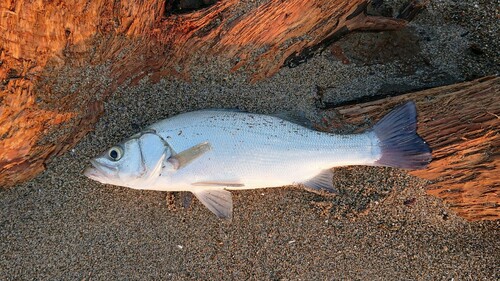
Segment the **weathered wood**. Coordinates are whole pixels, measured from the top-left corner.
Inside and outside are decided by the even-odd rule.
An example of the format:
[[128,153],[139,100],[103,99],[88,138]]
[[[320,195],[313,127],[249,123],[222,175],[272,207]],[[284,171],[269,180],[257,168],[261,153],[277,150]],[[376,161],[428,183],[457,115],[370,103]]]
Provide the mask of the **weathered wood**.
[[70,0],[54,1],[0,0],[0,99],[2,103],[0,111],[0,186],[9,186],[32,177],[42,170],[44,164],[51,156],[60,154],[72,146],[92,128],[103,109],[102,103],[116,88],[136,83],[146,76],[151,84],[167,76],[177,76],[189,81],[189,71],[195,57],[221,56],[234,62],[233,72],[238,70],[248,74],[250,80],[257,80],[272,75],[284,65],[293,66],[304,61],[320,49],[324,44],[338,39],[349,31],[360,29],[397,29],[405,26],[406,20],[366,16],[365,11],[368,0],[300,0],[272,1],[254,6],[239,0],[214,1],[210,0],[168,1],[147,0],[97,1]]
[[477,80],[378,100],[359,104],[339,107],[334,109],[338,116],[333,123],[338,125],[347,123],[360,124],[367,118],[377,120],[397,105],[408,100],[415,100],[418,110],[418,133],[428,142],[432,149],[433,159],[427,170],[411,171],[413,175],[430,180],[431,184],[427,188],[427,193],[441,198],[445,201],[461,216],[469,220],[495,220],[500,218],[500,77],[486,77]]

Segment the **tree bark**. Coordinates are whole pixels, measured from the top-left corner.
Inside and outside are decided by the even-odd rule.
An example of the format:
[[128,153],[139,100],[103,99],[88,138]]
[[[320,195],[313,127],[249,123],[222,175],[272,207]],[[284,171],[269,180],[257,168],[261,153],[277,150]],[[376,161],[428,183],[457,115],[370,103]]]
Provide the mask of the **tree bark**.
[[455,211],[461,216],[469,220],[495,220],[500,218],[500,77],[486,77],[477,80],[378,100],[359,104],[342,106],[334,109],[337,117],[331,122],[338,127],[342,124],[360,124],[367,118],[377,120],[397,105],[409,100],[415,101],[418,109],[418,132],[429,144],[432,149],[433,160],[427,169],[409,172],[414,175],[431,181],[427,188],[427,193],[443,199]]
[[168,76],[177,76],[189,81],[189,68],[197,56],[218,56],[230,59],[235,63],[231,71],[243,71],[254,81],[272,75],[284,65],[293,66],[306,60],[326,44],[353,30],[364,29],[397,29],[405,26],[406,20],[366,16],[365,10],[368,0],[301,0],[271,1],[254,7],[237,0],[202,0],[88,1],[78,0],[54,1],[0,0],[0,99],[2,103],[0,111],[0,186],[9,186],[33,177],[44,169],[44,163],[54,155],[59,155],[74,145],[92,128],[103,110],[102,102],[117,88],[135,84],[146,76],[150,84]]

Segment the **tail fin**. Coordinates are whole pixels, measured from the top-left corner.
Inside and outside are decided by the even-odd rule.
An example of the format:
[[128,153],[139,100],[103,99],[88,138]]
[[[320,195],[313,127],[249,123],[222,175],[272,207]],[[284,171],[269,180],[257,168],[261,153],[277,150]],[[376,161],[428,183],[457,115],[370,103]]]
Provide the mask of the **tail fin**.
[[372,129],[378,138],[381,151],[381,158],[375,162],[376,165],[410,169],[425,169],[432,158],[430,148],[427,144],[416,132],[417,123],[416,114],[416,108],[414,102],[410,101],[396,108],[381,119]]

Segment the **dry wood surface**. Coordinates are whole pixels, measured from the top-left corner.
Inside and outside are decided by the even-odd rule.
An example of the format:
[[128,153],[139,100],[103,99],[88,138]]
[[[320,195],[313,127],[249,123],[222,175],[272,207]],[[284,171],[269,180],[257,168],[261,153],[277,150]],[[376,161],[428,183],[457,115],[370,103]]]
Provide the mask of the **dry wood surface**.
[[426,170],[409,171],[413,175],[431,180],[426,193],[442,198],[460,215],[469,220],[495,220],[500,218],[500,77],[485,77],[473,81],[446,86],[378,100],[369,102],[335,108],[338,117],[332,124],[342,124],[346,123],[359,124],[368,118],[376,121],[397,105],[409,100],[415,101],[418,112],[418,133],[428,142],[432,149],[433,160]]

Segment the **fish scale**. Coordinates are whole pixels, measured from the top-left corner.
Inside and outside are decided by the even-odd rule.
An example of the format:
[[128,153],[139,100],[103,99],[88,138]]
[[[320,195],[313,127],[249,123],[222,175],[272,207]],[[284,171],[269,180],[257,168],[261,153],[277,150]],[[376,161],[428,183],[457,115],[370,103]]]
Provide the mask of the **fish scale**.
[[155,124],[150,127],[166,140],[174,151],[183,151],[199,143],[208,142],[212,145],[212,150],[201,157],[194,163],[173,174],[165,173],[163,179],[158,181],[154,189],[161,190],[173,189],[183,186],[187,189],[193,189],[190,181],[214,181],[219,182],[234,181],[241,182],[243,186],[229,189],[250,189],[262,187],[273,187],[308,180],[322,170],[337,166],[372,163],[380,157],[378,147],[373,147],[370,134],[340,136],[329,133],[315,131],[275,117],[237,112],[205,111],[194,114],[184,114]]

